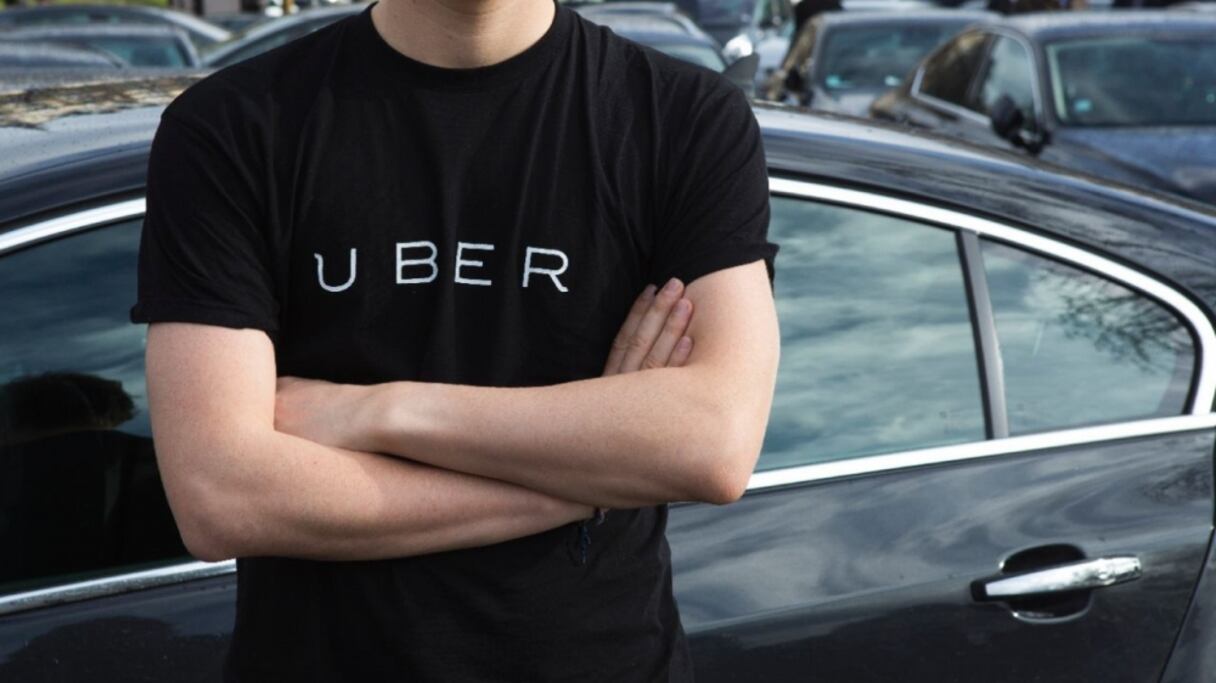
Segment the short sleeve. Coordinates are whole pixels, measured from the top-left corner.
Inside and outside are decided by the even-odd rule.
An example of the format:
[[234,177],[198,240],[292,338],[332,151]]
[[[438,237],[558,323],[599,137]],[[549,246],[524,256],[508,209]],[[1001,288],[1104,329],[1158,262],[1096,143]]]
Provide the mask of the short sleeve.
[[146,211],[139,252],[137,299],[129,315],[133,322],[191,322],[235,328],[257,328],[272,332],[278,330],[278,303],[268,259],[270,251],[266,228],[265,191],[258,184],[265,175],[234,135],[175,116],[169,109],[163,114],[152,144],[147,172]]
[[689,284],[707,273],[764,259],[771,282],[777,246],[766,239],[770,215],[767,167],[758,123],[742,91],[724,82],[689,113],[691,124],[676,131],[678,141],[669,148],[653,252],[652,281],[659,284],[674,276]]

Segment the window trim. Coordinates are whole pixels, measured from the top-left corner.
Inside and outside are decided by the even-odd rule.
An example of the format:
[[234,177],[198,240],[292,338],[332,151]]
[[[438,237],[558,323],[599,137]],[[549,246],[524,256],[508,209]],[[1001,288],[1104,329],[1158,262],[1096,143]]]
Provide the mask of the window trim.
[[[865,191],[770,175],[770,194],[812,200],[880,212],[956,230],[959,234],[989,237],[1096,272],[1159,301],[1188,322],[1196,342],[1196,367],[1187,414],[1183,415],[1071,429],[820,463],[753,473],[747,488],[748,494],[817,481],[1040,450],[1169,434],[1182,434],[1216,428],[1216,414],[1209,411],[1216,397],[1216,331],[1211,320],[1185,295],[1160,280],[1092,252],[1029,231],[955,211]],[[235,573],[235,560],[213,563],[193,561],[142,571],[124,573],[21,593],[0,596],[0,616]],[[145,199],[137,198],[73,213],[0,233],[0,255],[67,234],[142,215],[145,211]]]

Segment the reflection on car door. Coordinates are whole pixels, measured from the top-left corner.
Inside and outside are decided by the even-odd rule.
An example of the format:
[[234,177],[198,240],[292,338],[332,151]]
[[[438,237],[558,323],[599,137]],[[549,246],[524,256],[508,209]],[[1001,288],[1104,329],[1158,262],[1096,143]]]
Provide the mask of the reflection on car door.
[[[1135,290],[1012,244],[960,235],[954,261],[939,253],[953,231],[864,210],[865,200],[787,181],[773,204],[772,239],[782,244],[776,288],[783,331],[783,360],[769,437],[751,493],[732,507],[684,506],[673,509],[669,533],[677,579],[676,592],[701,681],[830,680],[865,681],[1145,681],[1158,677],[1183,619],[1211,532],[1213,431],[1210,417],[1185,414],[1195,361],[1192,333],[1173,311]],[[1090,569],[1090,589],[1035,594],[1059,567]],[[889,255],[913,248],[910,267]],[[829,206],[796,193],[847,202]],[[1130,316],[1144,322],[1137,331],[1121,325]],[[1004,372],[994,372],[993,353],[1002,355]],[[1022,584],[993,583],[1017,574]],[[957,324],[959,299],[967,325]]]

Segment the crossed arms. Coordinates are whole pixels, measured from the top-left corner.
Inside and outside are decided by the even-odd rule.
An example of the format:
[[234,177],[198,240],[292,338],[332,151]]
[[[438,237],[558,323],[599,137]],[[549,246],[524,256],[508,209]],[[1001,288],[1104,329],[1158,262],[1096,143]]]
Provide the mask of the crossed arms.
[[[338,560],[398,557],[489,544],[536,533],[591,516],[592,507],[631,507],[680,500],[727,503],[741,496],[760,449],[770,407],[778,357],[777,319],[763,262],[759,261],[705,275],[685,288],[640,301],[599,378],[545,387],[511,389],[403,382],[358,386],[276,377],[273,347],[263,332],[174,323],[154,323],[149,331],[147,355],[150,408],[162,477],[182,537],[193,554],[208,561],[253,554]],[[697,341],[691,350],[676,345],[683,333],[659,334],[666,321]],[[682,294],[697,312],[690,321],[672,312]],[[668,361],[646,358],[657,346],[674,356]]]

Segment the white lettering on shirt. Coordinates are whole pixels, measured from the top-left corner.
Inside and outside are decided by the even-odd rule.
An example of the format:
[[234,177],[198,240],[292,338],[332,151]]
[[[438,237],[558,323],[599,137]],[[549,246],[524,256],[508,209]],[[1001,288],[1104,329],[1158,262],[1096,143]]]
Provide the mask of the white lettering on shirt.
[[455,283],[482,286],[491,286],[492,282],[488,279],[484,279],[464,278],[461,274],[461,270],[462,266],[483,267],[484,263],[478,260],[467,260],[463,258],[463,253],[466,249],[471,250],[479,250],[494,251],[494,245],[481,243],[472,243],[458,242],[455,264],[455,275],[454,279]]
[[344,291],[350,288],[355,281],[356,275],[357,249],[350,249],[349,266],[349,277],[347,281],[341,285],[337,286],[328,285],[325,281],[324,274],[324,260],[322,255],[318,253],[313,253],[317,263],[317,275],[320,286],[326,291],[334,293]]
[[[432,282],[437,278],[439,270],[436,262],[438,251],[437,246],[431,241],[415,241],[413,242],[400,242],[396,244],[397,254],[397,284],[409,284],[428,283]],[[429,265],[431,269],[430,275],[425,277],[414,277],[408,278],[404,276],[404,269],[409,266]],[[404,259],[404,252],[409,249],[416,249],[419,248],[429,248],[430,256],[423,259]]]
[[[529,278],[531,273],[549,275],[558,291],[565,293],[569,290],[557,278],[568,269],[569,261],[566,255],[558,250],[533,247],[527,247],[522,280],[522,286],[526,289],[529,285]],[[533,253],[559,257],[562,263],[560,269],[549,269],[532,266]]]

